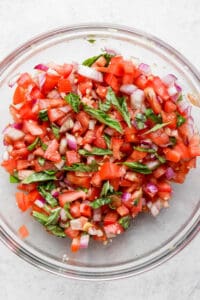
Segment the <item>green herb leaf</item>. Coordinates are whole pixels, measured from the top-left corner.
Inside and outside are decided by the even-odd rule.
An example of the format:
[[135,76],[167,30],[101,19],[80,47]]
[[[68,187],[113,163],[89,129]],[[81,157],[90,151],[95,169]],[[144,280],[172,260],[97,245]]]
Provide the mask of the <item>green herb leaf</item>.
[[54,124],[52,124],[51,127],[52,130],[54,135],[56,138],[57,139],[61,138],[60,137],[60,136],[59,132],[60,128]]
[[107,101],[103,102],[100,100],[99,101],[99,109],[105,112],[109,111],[109,110],[111,107],[111,101],[107,99],[105,100]]
[[10,175],[10,183],[19,183],[20,181],[17,175],[16,173],[16,175],[14,174],[12,175]]
[[114,189],[113,186],[108,182],[110,181],[106,181],[103,186],[101,192],[100,197],[102,197],[102,198],[108,195],[110,195],[114,193]]
[[176,137],[171,136],[170,138],[169,136],[169,138],[171,145],[172,146],[176,145],[177,141]]
[[38,190],[40,194],[44,197],[47,202],[51,207],[55,207],[58,204],[57,199],[52,196],[50,192],[47,191],[44,185],[41,185],[37,187]]
[[138,146],[134,146],[134,149],[141,152],[154,153],[157,151],[154,149],[146,148]]
[[178,114],[177,115],[177,127],[179,127],[185,123],[186,121],[186,117],[185,119],[182,115]]
[[82,64],[86,66],[91,67],[96,60],[103,55],[101,53],[100,55],[94,56],[89,58],[85,60],[84,60]]
[[33,211],[32,214],[35,219],[40,223],[43,225],[45,225],[46,224],[48,220],[48,216],[44,214],[40,213],[36,211]]
[[35,149],[36,147],[40,142],[40,138],[38,136],[31,145],[30,143],[30,145],[26,148],[30,151],[31,151]]
[[99,198],[94,201],[90,203],[90,206],[95,209],[107,204],[111,203],[111,199],[109,198]]
[[53,175],[57,172],[54,170],[45,170],[43,171],[45,174],[52,175]]
[[90,151],[89,151],[85,149],[79,149],[79,151],[78,151],[80,155],[87,156],[96,155],[100,156],[105,155],[112,155],[112,151],[108,149],[104,149],[95,147]]
[[137,206],[139,202],[140,198],[139,197],[135,199],[133,203],[133,206]]
[[146,119],[147,120],[145,115],[141,113],[137,113],[135,117],[136,125],[137,123],[137,128],[141,130],[141,128],[142,130],[145,126]]
[[166,122],[168,123],[157,124],[154,126],[149,130],[144,133],[144,134],[148,134],[156,131],[168,125],[169,123],[170,125],[170,122]]
[[45,162],[45,159],[43,157],[39,157],[38,160],[38,164],[39,162],[40,166],[44,166]]
[[60,215],[61,208],[59,207],[51,211],[51,213],[49,217],[48,218],[47,223],[46,221],[45,226],[52,225],[56,225],[58,222]]
[[46,151],[48,147],[45,143],[41,143],[41,148],[45,151]]
[[56,225],[50,225],[45,228],[54,235],[58,237],[62,237],[62,238],[66,237],[66,233],[65,235],[64,231],[60,226]]
[[177,102],[181,102],[183,100],[183,96],[184,95],[180,94],[177,100]]
[[122,99],[117,98],[115,94],[112,89],[112,88],[109,87],[108,90],[106,97],[106,100],[114,106],[120,113],[124,119],[128,126],[129,127],[131,127],[130,115],[128,110],[127,105],[125,98],[125,97],[120,98]]
[[72,171],[77,172],[75,171],[84,172],[93,172],[98,171],[98,165],[96,161],[94,159],[90,164],[86,165],[88,164],[80,163],[76,163],[70,166],[64,166],[64,168],[63,169],[68,171]]
[[108,126],[114,129],[120,133],[124,132],[119,122],[116,120],[112,118],[108,115],[106,114],[102,111],[101,110],[92,108],[86,105],[83,106],[85,112],[86,112],[94,118],[98,120],[100,122],[107,125]]
[[33,173],[26,178],[22,181],[23,184],[27,184],[35,182],[40,182],[52,180],[56,180],[57,179],[55,175],[48,175],[47,173],[43,172],[36,172],[34,173]]
[[69,105],[70,103],[70,105],[74,111],[78,113],[79,112],[79,108],[81,103],[80,99],[78,95],[73,93],[70,93],[64,97],[64,99]]
[[147,165],[137,162],[124,162],[123,164],[125,165],[134,171],[138,173],[145,174],[151,174],[152,172],[153,171],[149,169]]
[[88,42],[92,44],[96,42],[96,40],[91,38],[92,39],[87,39]]
[[109,135],[105,134],[103,136],[105,140],[107,146],[110,150],[111,144],[111,137]]
[[157,151],[156,153],[155,151],[155,155],[158,160],[162,163],[165,163],[166,161],[165,157],[158,155]]
[[48,114],[47,110],[41,110],[39,113],[39,119],[42,121],[48,121],[49,119],[48,118]]
[[70,204],[68,203],[66,203],[63,208],[64,208],[65,211],[68,219],[72,220],[73,218],[69,211],[70,207]]
[[121,218],[120,218],[118,222],[119,222],[119,223],[124,229],[128,229],[130,225],[131,221],[131,217],[129,216],[125,216]]
[[162,119],[160,114],[156,115],[153,111],[153,110],[149,108],[145,110],[145,116],[151,120],[156,123],[162,123]]

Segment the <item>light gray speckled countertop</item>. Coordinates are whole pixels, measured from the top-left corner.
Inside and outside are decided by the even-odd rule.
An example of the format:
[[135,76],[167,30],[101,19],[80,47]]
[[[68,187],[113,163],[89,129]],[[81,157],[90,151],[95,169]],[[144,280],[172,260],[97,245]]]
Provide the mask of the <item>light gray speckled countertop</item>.
[[[154,0],[150,1],[146,0],[135,1],[127,0],[120,1],[76,0],[16,0],[12,1],[6,0],[0,0],[0,60],[17,46],[39,33],[60,26],[83,22],[108,22],[132,26],[152,33],[174,46],[181,52],[194,64],[200,69],[200,0]],[[183,251],[169,261],[157,268],[140,276],[111,282],[81,282],[57,277],[33,267],[16,256],[0,242],[0,300],[19,300],[32,299],[45,300],[50,299],[61,300],[68,299],[72,300],[87,299],[103,299],[171,300],[195,300],[200,299],[200,236],[197,236]]]

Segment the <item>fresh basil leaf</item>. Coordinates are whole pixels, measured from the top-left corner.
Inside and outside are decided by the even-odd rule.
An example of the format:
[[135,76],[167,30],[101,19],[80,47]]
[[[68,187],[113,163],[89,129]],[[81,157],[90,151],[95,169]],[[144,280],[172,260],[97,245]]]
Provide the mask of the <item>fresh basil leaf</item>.
[[41,148],[45,151],[46,151],[48,147],[47,144],[43,143],[41,143]]
[[110,110],[111,106],[111,101],[107,99],[105,100],[107,101],[103,102],[100,100],[99,101],[99,105],[98,105],[100,110],[106,112]]
[[140,198],[139,197],[135,199],[133,203],[133,206],[137,206],[139,202]]
[[186,121],[186,117],[185,119],[182,115],[178,114],[177,115],[177,127],[179,127],[185,123]]
[[46,110],[41,110],[39,113],[39,119],[42,121],[48,121],[49,120],[48,117],[48,111]]
[[144,133],[144,134],[148,134],[156,131],[168,125],[169,123],[170,125],[170,122],[166,122],[168,123],[157,124],[154,126],[149,130]]
[[123,164],[125,165],[134,171],[138,173],[145,174],[151,174],[152,172],[153,171],[149,169],[147,165],[137,162],[124,162]]
[[48,216],[44,214],[40,213],[36,211],[33,211],[32,214],[35,219],[40,223],[43,225],[45,225],[48,220]]
[[45,159],[43,157],[39,157],[38,160],[38,164],[39,162],[40,166],[44,166],[45,162]]
[[56,171],[54,170],[45,170],[43,171],[45,174],[52,175],[56,174]]
[[171,136],[170,138],[169,136],[169,138],[171,145],[172,146],[176,145],[177,141],[176,137]]
[[18,177],[18,173],[16,172],[15,172],[11,175],[10,176],[10,183],[19,183],[20,181]]
[[149,108],[145,110],[145,116],[151,120],[156,123],[162,123],[162,119],[160,114],[156,115],[153,111],[153,110]]
[[92,39],[87,39],[88,42],[92,44],[96,42],[96,40],[91,38]]
[[67,218],[71,220],[73,219],[73,218],[69,211],[70,207],[70,204],[68,203],[66,203],[63,208],[64,208],[64,209],[66,213]]
[[112,58],[113,57],[115,56],[111,54],[110,54],[106,52],[103,54],[103,56],[106,60],[106,65],[105,66],[107,67],[109,65],[110,61]]
[[53,181],[49,181],[49,182],[40,183],[40,185],[38,185],[47,191],[51,192],[52,190],[56,189],[56,186]]
[[110,150],[111,144],[111,137],[109,135],[105,134],[103,136],[105,140],[107,146]]
[[107,100],[109,104],[110,102],[120,113],[124,119],[128,126],[129,127],[131,127],[131,123],[130,116],[127,106],[127,104],[125,98],[125,97],[120,98],[122,99],[118,99],[112,89],[112,88],[109,87],[107,93],[106,98],[106,102]]
[[45,186],[43,185],[38,186],[37,188],[39,192],[45,199],[48,204],[52,207],[54,207],[58,204],[57,199],[52,196],[50,192],[46,191]]
[[177,100],[177,102],[181,102],[183,100],[183,96],[184,95],[180,94]]
[[106,196],[114,193],[114,190],[113,186],[108,182],[110,181],[106,181],[103,185],[100,196],[102,198]]
[[123,216],[125,217],[121,217],[118,222],[124,229],[128,229],[130,225],[131,221],[131,217],[129,216]]
[[90,206],[94,209],[99,208],[104,205],[111,203],[111,199],[109,198],[99,198],[90,203]]
[[51,127],[53,133],[56,139],[59,139],[60,137],[60,136],[59,132],[60,128],[54,124],[52,124]]
[[27,184],[35,182],[40,182],[52,180],[56,180],[57,179],[55,175],[49,175],[44,172],[37,172],[33,173],[26,178],[22,181],[23,184]]
[[67,171],[72,171],[77,172],[75,171],[84,172],[93,172],[98,171],[98,165],[96,161],[94,159],[90,164],[78,163],[76,163],[70,166],[64,166],[64,168],[63,169]]
[[145,126],[145,124],[146,120],[147,120],[145,115],[141,113],[137,113],[135,117],[136,125],[137,123],[137,128],[140,130],[144,128]]
[[137,146],[134,146],[134,149],[141,152],[154,153],[157,151],[154,149]]
[[104,149],[95,147],[90,151],[89,151],[85,149],[79,149],[79,151],[78,151],[80,155],[87,156],[96,155],[100,156],[105,155],[112,155],[112,151],[108,149]]
[[30,145],[26,148],[30,151],[31,151],[35,149],[36,147],[40,142],[40,138],[38,136],[31,145],[30,143]]
[[79,112],[79,108],[81,103],[80,99],[78,95],[73,93],[70,93],[64,97],[64,100],[71,106],[73,110],[77,113]]
[[166,161],[165,157],[158,155],[158,154],[156,151],[155,154],[156,158],[161,162],[159,163],[165,163]]
[[97,59],[103,55],[101,53],[100,55],[94,56],[87,59],[83,61],[82,65],[84,65],[90,67],[92,66],[94,62],[96,62]]
[[54,235],[58,237],[62,237],[62,238],[66,237],[66,233],[65,235],[64,231],[60,226],[56,225],[48,225],[50,226],[46,226],[46,229]]
[[101,110],[92,108],[86,105],[83,106],[85,112],[86,112],[94,118],[98,120],[100,122],[107,125],[108,126],[114,129],[120,133],[124,132],[119,122],[116,120],[112,118],[108,115],[102,111]]
[[61,209],[60,207],[57,208],[51,211],[50,216],[48,218],[47,223],[46,221],[45,226],[51,225],[55,225],[57,224],[60,217],[60,213]]

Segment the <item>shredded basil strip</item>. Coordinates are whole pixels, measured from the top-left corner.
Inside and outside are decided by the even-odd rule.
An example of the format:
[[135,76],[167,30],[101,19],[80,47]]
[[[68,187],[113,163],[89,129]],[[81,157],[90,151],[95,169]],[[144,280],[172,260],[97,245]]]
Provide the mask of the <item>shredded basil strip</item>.
[[182,115],[178,114],[177,115],[177,127],[179,127],[185,123],[186,121],[186,117],[185,119]]
[[172,137],[169,137],[171,145],[173,146],[176,145],[177,141],[176,137],[170,136]]
[[61,209],[60,207],[57,208],[51,211],[50,216],[48,218],[47,223],[46,221],[45,226],[51,225],[55,225],[57,224],[60,217],[60,213]]
[[36,211],[33,211],[32,214],[35,219],[40,223],[43,225],[45,225],[48,220],[48,216],[44,214],[40,213]]
[[38,136],[31,145],[30,143],[30,145],[26,148],[30,151],[31,151],[35,149],[36,147],[40,142],[40,138]]
[[39,157],[38,159],[38,163],[42,166],[44,166],[45,162],[45,159],[43,157]]
[[41,110],[39,113],[39,119],[42,121],[48,121],[49,119],[48,118],[48,114],[47,110],[43,109],[45,110]]
[[12,174],[14,175],[10,175],[10,183],[19,183],[20,181],[17,175],[18,174]]
[[144,164],[136,162],[124,162],[123,164],[125,165],[134,171],[138,173],[145,174],[151,174],[152,172],[152,170],[148,168],[148,166]]
[[78,151],[80,155],[87,156],[95,155],[99,156],[106,155],[112,155],[112,151],[108,149],[104,149],[95,147],[90,150],[92,151],[89,151],[85,149],[79,149]]
[[79,112],[79,108],[81,103],[80,99],[78,95],[73,93],[70,93],[64,97],[64,100],[71,106],[73,110],[77,113]]
[[151,108],[149,108],[145,110],[145,116],[151,120],[156,123],[162,123],[162,119],[160,114],[156,115]]
[[[85,60],[84,60],[82,64],[86,66],[91,67],[97,60],[99,58],[102,56],[106,59],[106,65],[107,67],[111,59],[114,55],[112,55],[108,53],[103,53],[101,54],[100,54],[96,56],[91,57]],[[91,40],[94,41],[96,40]]]
[[117,98],[115,94],[112,89],[112,88],[109,87],[108,90],[106,97],[106,100],[114,106],[120,113],[124,119],[128,126],[129,127],[131,127],[131,121],[130,116],[127,105],[125,97],[119,98]]
[[90,203],[90,206],[95,209],[98,208],[99,208],[104,205],[111,203],[111,199],[109,198],[99,198]]
[[141,152],[154,153],[157,151],[154,149],[147,148],[138,146],[134,146],[134,149]]
[[125,217],[121,217],[118,222],[124,229],[128,229],[130,225],[131,221],[131,217],[129,216],[123,216]]
[[71,220],[73,219],[73,218],[69,211],[70,207],[70,204],[68,203],[66,203],[63,208],[64,208],[64,209],[66,213],[67,218]]
[[98,120],[100,122],[107,125],[108,126],[114,129],[120,133],[124,132],[119,122],[116,120],[112,118],[104,112],[98,109],[95,109],[90,107],[86,105],[84,105],[83,108],[85,112],[86,112],[94,118]]
[[54,235],[58,237],[64,238],[66,237],[66,233],[65,235],[64,231],[60,226],[56,225],[48,225],[50,226],[46,226],[46,229]]
[[77,172],[75,171],[84,172],[93,172],[98,171],[98,165],[96,161],[94,159],[90,164],[78,163],[73,164],[70,166],[64,166],[63,169],[67,171],[73,171]]
[[137,113],[135,117],[136,125],[137,123],[137,128],[140,130],[144,128],[145,127],[145,123],[147,120],[145,115],[141,113]]
[[114,190],[113,186],[108,182],[110,181],[106,181],[103,185],[100,196],[102,198],[106,196],[110,195],[114,193]]
[[41,148],[45,151],[46,151],[48,147],[47,144],[43,143],[41,143]]
[[56,180],[57,179],[55,175],[53,173],[52,175],[48,174],[44,171],[45,172],[37,172],[33,173],[26,178],[22,181],[23,184],[27,184],[35,182],[40,182],[52,180]]
[[46,201],[51,207],[55,207],[58,204],[57,199],[52,196],[50,192],[47,191],[44,185],[39,185],[41,186],[37,186],[39,187],[37,188],[40,194],[44,197]]
[[54,124],[51,124],[51,128],[53,133],[57,140],[58,138],[59,140],[60,136],[59,132],[60,128]]
[[109,135],[105,134],[103,135],[105,136],[103,136],[105,140],[107,146],[110,150],[111,144],[111,137]]
[[170,122],[166,122],[168,123],[157,124],[154,126],[149,130],[144,133],[144,134],[148,134],[156,131],[168,125],[169,123],[170,125]]

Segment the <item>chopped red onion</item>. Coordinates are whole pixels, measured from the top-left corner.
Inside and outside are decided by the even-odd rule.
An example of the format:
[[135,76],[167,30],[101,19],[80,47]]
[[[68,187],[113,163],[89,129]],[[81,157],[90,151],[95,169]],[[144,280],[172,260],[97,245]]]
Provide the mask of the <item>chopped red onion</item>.
[[169,96],[175,96],[177,94],[177,90],[175,86],[173,85],[172,85],[167,89]]
[[151,73],[151,69],[149,65],[147,64],[142,63],[138,66],[139,70],[140,70],[146,75],[150,75]]
[[173,178],[175,174],[172,168],[170,167],[169,166],[166,170],[165,175],[168,180],[172,179]]
[[88,248],[89,241],[89,237],[90,238],[88,234],[82,234],[80,238],[80,247],[81,249],[85,249]]
[[98,71],[93,68],[82,65],[79,65],[78,68],[78,74],[82,75],[83,76],[98,82],[103,82],[103,77],[102,73]]
[[124,194],[123,192],[121,199],[122,197],[122,202],[125,203],[130,200],[131,196],[131,193],[125,192]]
[[67,145],[67,139],[64,137],[63,137],[60,142],[59,149],[60,154],[64,155],[66,153]]
[[121,92],[126,94],[130,95],[135,91],[137,90],[137,86],[136,86],[132,84],[125,84],[121,86],[120,89]]
[[147,183],[145,187],[145,189],[146,193],[147,193],[152,197],[154,197],[158,191],[158,189],[156,185],[152,183]]
[[20,139],[24,137],[25,133],[20,130],[10,127],[8,127],[6,131],[6,135],[11,139],[15,141]]
[[44,207],[44,202],[38,199],[34,201],[34,203],[37,207],[42,208]]
[[95,120],[90,120],[89,123],[89,127],[88,125],[89,130],[94,130],[96,122]]
[[66,136],[67,140],[67,144],[69,148],[69,149],[73,150],[77,150],[77,142],[75,136],[72,135],[67,133]]
[[58,197],[59,196],[59,192],[57,190],[53,190],[51,193],[53,197]]
[[103,131],[110,136],[114,136],[113,135],[115,131],[115,130],[109,127],[108,127]]
[[155,217],[159,214],[159,210],[156,206],[156,205],[153,204],[150,209],[152,215]]
[[93,220],[96,222],[100,222],[102,218],[101,209],[102,208],[96,208],[98,209],[94,209],[93,212]]
[[31,170],[19,170],[18,173],[18,178],[22,181],[35,172]]
[[151,170],[152,170],[159,166],[160,162],[157,160],[153,160],[155,161],[150,161],[146,163],[147,167]]
[[42,73],[38,75],[38,84],[40,89],[42,89],[43,86],[46,80],[46,74],[44,73]]
[[131,97],[131,107],[137,109],[141,109],[141,108],[144,103],[145,95],[144,96],[144,91],[143,91],[139,89],[136,90],[132,93],[130,97]]
[[83,228],[83,226],[80,218],[76,218],[78,219],[74,219],[70,221],[70,225],[73,231],[74,230],[82,230]]
[[66,211],[62,208],[60,212],[60,215],[61,221],[65,221],[63,222],[67,221],[67,216]]
[[4,160],[8,160],[9,159],[9,155],[8,151],[5,150],[3,153],[2,158]]
[[45,72],[49,69],[46,65],[42,64],[39,64],[35,66],[34,69],[42,71],[46,71]]
[[21,130],[23,126],[23,124],[21,123],[15,123],[10,126],[16,129]]
[[67,131],[73,128],[74,124],[74,120],[73,122],[72,118],[68,118],[62,125],[59,131],[60,131],[60,133],[66,132]]
[[105,52],[111,55],[115,56],[119,54],[119,53],[116,52],[116,50],[110,48],[104,47]]
[[59,92],[55,89],[51,91],[47,94],[47,98],[52,99],[59,99],[60,97],[60,96]]
[[8,81],[8,86],[11,88],[15,85],[20,75],[20,73],[16,74],[10,78],[9,83]]
[[162,78],[162,82],[167,86],[171,86],[172,85],[176,82],[177,78],[176,76],[172,74],[170,74],[166,75],[166,76]]

